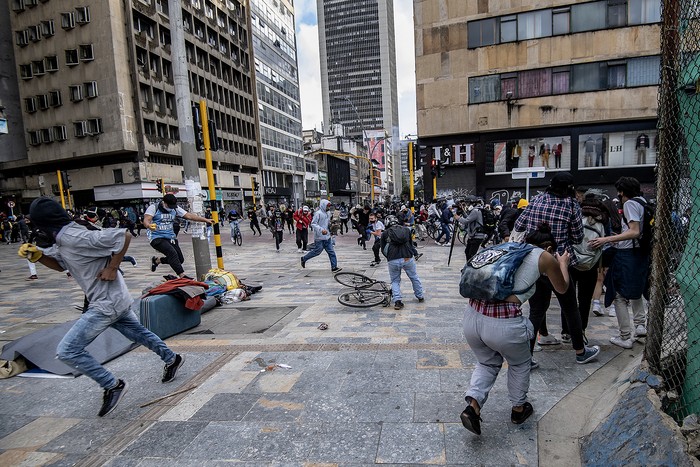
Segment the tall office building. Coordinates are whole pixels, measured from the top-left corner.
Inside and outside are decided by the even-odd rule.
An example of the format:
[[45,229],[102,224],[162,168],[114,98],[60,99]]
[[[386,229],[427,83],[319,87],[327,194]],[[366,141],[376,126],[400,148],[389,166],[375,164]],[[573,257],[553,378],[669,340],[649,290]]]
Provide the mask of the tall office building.
[[[369,157],[378,161],[387,195],[398,195],[401,190],[400,164],[398,160],[399,150],[399,126],[393,0],[317,0],[324,123],[328,129],[332,123],[342,123],[348,136],[364,141]],[[390,139],[390,144],[378,144],[378,139]]]
[[289,0],[251,0],[251,18],[256,77],[257,101],[260,124],[260,137],[262,148],[262,160],[264,195],[265,201],[284,202],[292,201],[296,207],[304,200],[304,178],[305,174],[298,75],[293,2]]
[[419,0],[415,3],[417,104],[419,141],[448,164],[445,177],[437,179],[437,194],[449,194],[459,189],[502,201],[525,194],[525,172],[545,174],[530,181],[531,188],[542,189],[558,171],[571,171],[578,186],[595,186],[615,197],[614,182],[622,175],[638,177],[647,196],[653,197],[654,168],[657,158],[656,132],[660,73],[660,44],[661,0],[607,1],[575,1],[571,0],[504,2],[463,2],[454,8],[436,8],[434,0]]
[[[0,162],[3,192],[16,195],[25,206],[34,197],[56,193],[57,170],[69,172],[75,204],[80,207],[95,203],[142,206],[160,195],[153,181],[160,179],[179,197],[185,198],[178,120],[190,115],[178,115],[175,93],[168,0],[86,0],[80,3],[69,0],[11,0],[4,16],[9,13],[18,77],[27,151],[21,160]],[[188,101],[194,104],[206,99],[209,118],[216,123],[220,150],[213,154],[216,184],[224,204],[243,204],[244,198],[251,199],[251,175],[258,173],[260,164],[252,60],[248,0],[185,0],[181,4],[190,92]],[[198,154],[201,184],[206,185],[204,153]]]

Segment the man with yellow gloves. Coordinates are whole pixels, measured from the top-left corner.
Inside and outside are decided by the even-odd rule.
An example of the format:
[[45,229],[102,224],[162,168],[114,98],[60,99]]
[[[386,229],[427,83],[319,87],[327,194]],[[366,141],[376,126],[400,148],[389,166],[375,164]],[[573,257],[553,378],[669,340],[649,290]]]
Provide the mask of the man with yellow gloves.
[[48,198],[40,198],[31,203],[30,216],[33,223],[41,232],[44,242],[53,244],[42,250],[32,244],[23,244],[18,251],[19,256],[58,271],[69,270],[75,280],[87,296],[89,306],[74,325],[66,334],[57,347],[57,358],[96,381],[104,390],[103,404],[97,416],[102,417],[113,411],[126,392],[128,387],[125,381],[117,378],[84,349],[108,327],[112,327],[134,342],[143,345],[158,355],[165,363],[162,378],[163,384],[172,381],[185,358],[171,351],[162,340],[142,326],[131,308],[134,301],[117,269],[128,249],[131,236],[125,229],[92,230],[71,220],[65,210],[53,200]]

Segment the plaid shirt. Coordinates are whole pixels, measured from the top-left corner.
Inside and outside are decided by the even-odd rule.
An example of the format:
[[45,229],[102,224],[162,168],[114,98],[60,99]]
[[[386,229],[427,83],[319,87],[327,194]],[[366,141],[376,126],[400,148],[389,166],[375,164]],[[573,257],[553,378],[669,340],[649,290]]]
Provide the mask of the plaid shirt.
[[500,302],[489,302],[470,298],[469,303],[472,308],[479,313],[492,318],[504,319],[508,319],[522,316],[521,307],[519,304],[499,301]]
[[542,222],[546,222],[550,225],[554,238],[558,245],[557,252],[561,254],[566,250],[571,256],[570,265],[577,265],[577,259],[572,246],[581,243],[584,238],[584,233],[580,206],[576,200],[570,197],[563,198],[545,193],[536,196],[519,217],[515,223],[514,230],[520,232],[534,232]]

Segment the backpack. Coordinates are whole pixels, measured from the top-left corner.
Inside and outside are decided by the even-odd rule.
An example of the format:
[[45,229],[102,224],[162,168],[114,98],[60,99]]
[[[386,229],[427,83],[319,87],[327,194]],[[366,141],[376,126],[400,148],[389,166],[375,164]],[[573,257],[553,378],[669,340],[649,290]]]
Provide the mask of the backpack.
[[605,236],[605,230],[603,224],[588,216],[584,220],[583,224],[584,234],[584,240],[579,244],[572,246],[577,259],[577,264],[573,267],[580,271],[587,271],[598,265],[603,252],[603,248],[593,249],[588,246],[589,241]]
[[524,259],[535,247],[531,244],[519,243],[504,243],[481,250],[469,260],[463,269],[459,286],[460,293],[463,297],[488,301],[501,301],[514,294],[522,294],[531,288],[519,291],[514,290],[514,276]]
[[483,222],[482,226],[477,229],[478,232],[490,235],[495,232],[497,224],[496,216],[494,212],[490,209],[480,208],[482,216]]
[[[650,255],[653,247],[654,234],[655,214],[655,208],[650,205],[641,197],[636,197],[631,199],[641,205],[644,209],[643,217],[640,223],[641,225],[641,233],[639,237],[633,241],[634,248],[638,248],[642,252]],[[628,224],[627,218],[626,220],[623,213],[624,222]]]

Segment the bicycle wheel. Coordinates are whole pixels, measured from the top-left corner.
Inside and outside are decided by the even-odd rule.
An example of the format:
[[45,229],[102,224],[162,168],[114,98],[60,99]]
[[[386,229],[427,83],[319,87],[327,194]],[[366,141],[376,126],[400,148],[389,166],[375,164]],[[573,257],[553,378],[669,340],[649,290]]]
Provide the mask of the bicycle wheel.
[[358,273],[348,272],[340,272],[334,276],[336,281],[340,283],[345,286],[360,289],[369,287],[376,282],[370,278]]
[[467,231],[465,230],[459,229],[458,234],[458,239],[460,242],[461,243],[466,246],[467,236]]
[[347,306],[361,308],[366,308],[376,306],[381,304],[386,300],[386,295],[380,292],[367,290],[354,290],[352,291],[343,291],[338,297],[339,304],[340,303]]
[[236,232],[236,234],[234,238],[236,245],[241,246],[242,244],[242,236],[240,232]]
[[434,225],[433,224],[429,224],[426,228],[428,236],[434,240],[435,239],[438,232]]

